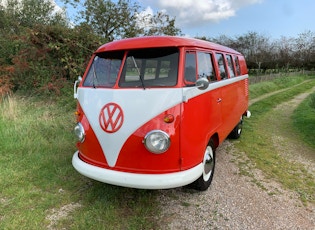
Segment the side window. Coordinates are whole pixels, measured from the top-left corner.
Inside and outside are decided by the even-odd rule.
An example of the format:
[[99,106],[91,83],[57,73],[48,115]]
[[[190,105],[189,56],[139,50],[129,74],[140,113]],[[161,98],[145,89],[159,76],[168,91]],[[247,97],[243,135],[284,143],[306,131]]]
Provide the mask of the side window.
[[224,58],[223,54],[219,53],[216,53],[216,57],[219,69],[219,71],[221,79],[222,80],[227,78],[227,75],[225,65]]
[[234,77],[235,77],[235,75],[233,63],[232,56],[230,55],[226,55],[227,62],[228,66],[228,70],[231,78]]
[[188,52],[186,53],[185,62],[185,74],[184,72],[185,81],[186,85],[194,85],[196,81],[196,57],[195,52]]
[[236,69],[236,73],[238,76],[241,75],[240,67],[239,60],[237,56],[234,56],[234,60]]
[[199,52],[197,53],[198,63],[198,78],[202,78],[203,77],[207,78],[210,82],[212,81],[216,81],[216,78],[213,67],[212,56],[210,53]]

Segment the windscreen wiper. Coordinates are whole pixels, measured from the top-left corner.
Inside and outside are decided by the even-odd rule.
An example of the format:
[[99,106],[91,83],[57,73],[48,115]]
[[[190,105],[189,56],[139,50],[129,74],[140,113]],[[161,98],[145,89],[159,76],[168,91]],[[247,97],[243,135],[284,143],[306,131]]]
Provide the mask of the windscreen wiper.
[[144,90],[145,90],[144,80],[142,75],[141,74],[136,62],[134,56],[131,56],[132,59],[134,63],[134,65],[137,70],[141,83]]

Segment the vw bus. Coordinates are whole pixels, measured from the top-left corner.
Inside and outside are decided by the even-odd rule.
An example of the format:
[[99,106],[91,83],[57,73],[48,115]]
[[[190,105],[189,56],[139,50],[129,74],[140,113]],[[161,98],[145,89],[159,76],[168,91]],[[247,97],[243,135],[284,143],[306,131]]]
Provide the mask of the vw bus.
[[206,190],[212,181],[215,165],[215,149],[228,137],[237,138],[241,135],[243,116],[249,116],[248,105],[248,74],[244,56],[233,49],[205,41],[189,38],[164,36],[125,39],[108,43],[99,47],[93,55],[83,76],[78,78],[74,86],[74,96],[77,100],[77,122],[74,131],[78,139],[77,150],[73,156],[72,163],[75,169],[84,176],[106,183],[121,186],[144,189],[164,189],[190,185],[199,190]]

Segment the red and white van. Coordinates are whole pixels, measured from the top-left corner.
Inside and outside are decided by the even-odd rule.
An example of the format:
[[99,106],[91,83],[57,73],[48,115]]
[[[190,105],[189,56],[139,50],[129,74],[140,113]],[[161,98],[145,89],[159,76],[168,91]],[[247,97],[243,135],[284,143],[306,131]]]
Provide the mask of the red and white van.
[[77,171],[85,176],[102,182],[121,186],[145,189],[161,189],[177,187],[192,184],[196,189],[205,190],[209,187],[213,176],[215,161],[215,150],[229,135],[235,139],[241,136],[243,115],[249,116],[248,105],[248,74],[244,57],[237,51],[220,45],[196,39],[177,37],[163,36],[159,37],[146,37],[126,39],[105,44],[98,48],[91,58],[83,78],[79,78],[74,85],[74,96],[77,100],[77,123],[74,130],[78,138],[77,149],[71,162]]

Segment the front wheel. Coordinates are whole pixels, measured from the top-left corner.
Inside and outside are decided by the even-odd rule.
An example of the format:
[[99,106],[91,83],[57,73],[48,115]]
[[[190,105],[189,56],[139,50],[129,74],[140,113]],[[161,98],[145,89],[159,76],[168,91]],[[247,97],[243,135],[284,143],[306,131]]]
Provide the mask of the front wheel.
[[207,190],[210,185],[211,184],[214,172],[215,164],[215,146],[213,141],[211,140],[205,150],[203,162],[203,165],[204,169],[202,175],[195,181],[191,184],[191,187],[195,189],[200,191],[204,191]]

